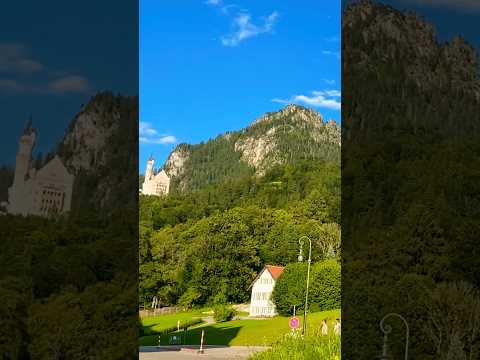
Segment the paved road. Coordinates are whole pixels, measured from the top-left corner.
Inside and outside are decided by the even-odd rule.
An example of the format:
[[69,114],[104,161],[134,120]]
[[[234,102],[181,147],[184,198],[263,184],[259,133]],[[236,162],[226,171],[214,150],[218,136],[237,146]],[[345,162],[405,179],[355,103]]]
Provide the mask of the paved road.
[[199,346],[163,346],[160,348],[153,346],[146,347],[140,347],[139,352],[139,360],[166,360],[170,359],[177,360],[207,359],[218,360],[241,360],[246,359],[253,353],[266,350],[269,347],[253,346],[250,347],[246,346],[207,346],[205,349],[203,355],[198,353]]

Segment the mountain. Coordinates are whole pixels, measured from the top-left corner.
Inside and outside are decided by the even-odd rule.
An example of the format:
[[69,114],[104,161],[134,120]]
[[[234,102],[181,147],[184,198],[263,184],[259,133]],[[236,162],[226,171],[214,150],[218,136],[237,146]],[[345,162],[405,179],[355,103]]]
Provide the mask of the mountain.
[[339,128],[334,120],[325,121],[319,113],[311,109],[296,105],[289,105],[280,111],[267,113],[254,121],[246,128],[236,131],[228,132],[206,142],[195,145],[183,144],[178,145],[169,156],[164,166],[165,171],[172,177],[172,183],[173,191],[190,191],[200,189],[208,185],[221,182],[227,179],[248,176],[260,177],[275,166],[293,163],[303,160],[308,160],[328,162],[339,162],[341,141]]
[[109,92],[102,92],[93,97],[81,110],[72,121],[56,151],[67,167],[75,176],[73,203],[73,208],[114,209],[120,204],[135,206],[137,193],[131,185],[137,182],[138,159],[136,150],[138,146],[138,98],[115,95]]
[[[459,323],[458,330],[451,321],[442,325],[447,318],[472,318],[472,312],[466,296],[452,297],[453,291],[443,290],[445,283],[456,281],[479,288],[478,232],[480,228],[478,178],[480,144],[478,59],[472,46],[459,36],[446,43],[438,40],[433,26],[414,13],[403,13],[391,7],[369,1],[360,1],[346,8],[342,20],[342,129],[343,133],[341,194],[342,248],[342,317],[349,319],[342,325],[343,357],[351,359],[376,358],[381,352],[378,326],[383,315],[393,311],[405,318],[411,334],[419,334],[409,347],[410,358],[419,359],[441,359],[446,353],[453,358],[479,358],[477,333]],[[404,337],[389,338],[389,351],[391,358],[402,358],[404,354]],[[455,32],[455,26],[448,22],[444,31]],[[465,331],[465,336],[457,337],[459,331]]]
[[[472,115],[480,104],[480,89],[478,60],[474,47],[458,35],[448,42],[440,43],[433,25],[414,13],[405,13],[388,6],[365,0],[350,5],[344,12],[342,23],[342,53],[344,77],[348,78],[349,86],[342,90],[342,104],[345,109],[343,127],[347,140],[349,133],[355,132],[355,138],[359,139],[360,132],[368,137],[368,132],[392,129],[411,129],[414,133],[425,132],[434,132],[441,128],[448,134],[457,133],[469,133],[480,129],[480,125]],[[352,126],[358,127],[361,131],[355,131]]]

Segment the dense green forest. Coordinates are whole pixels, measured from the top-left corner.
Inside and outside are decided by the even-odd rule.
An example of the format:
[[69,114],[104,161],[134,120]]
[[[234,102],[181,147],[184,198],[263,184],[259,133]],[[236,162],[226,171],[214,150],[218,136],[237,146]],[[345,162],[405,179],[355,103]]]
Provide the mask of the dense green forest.
[[[381,354],[383,335],[378,325],[384,315],[393,312],[403,315],[410,327],[410,357],[417,359],[469,359],[480,358],[478,328],[480,317],[480,270],[478,236],[480,230],[479,163],[480,145],[478,60],[472,47],[458,38],[449,43],[439,44],[432,28],[414,14],[405,14],[386,6],[364,1],[345,10],[344,17],[343,57],[345,72],[342,93],[344,141],[342,151],[342,288],[343,316],[349,320],[342,324],[342,355],[353,359],[371,359]],[[393,334],[389,338],[389,351],[393,358],[403,358],[405,342],[403,323],[392,319]],[[392,28],[388,31],[378,25],[388,21]]]
[[130,255],[136,251],[135,236],[136,229],[131,220],[137,212],[128,209],[118,211],[100,220],[97,213],[87,213],[69,218],[45,219],[36,217],[0,216],[1,245],[0,260],[0,315],[2,322],[0,333],[0,352],[4,359],[99,358],[105,359],[136,358],[137,285],[135,272],[129,271],[136,268],[136,258]]
[[139,246],[140,276],[139,304],[148,306],[153,296],[157,296],[163,306],[177,304],[184,306],[249,301],[248,287],[265,264],[285,265],[296,261],[298,254],[298,238],[306,234],[313,240],[313,262],[340,253],[340,173],[338,162],[306,161],[294,164],[275,166],[262,177],[243,176],[205,187],[199,191],[172,194],[166,197],[155,197],[141,196],[140,201],[140,242]]
[[[58,153],[67,166],[74,164],[85,155],[95,153],[100,156],[92,157],[87,166],[69,167],[75,177],[71,211],[59,217],[14,216],[1,214],[0,219],[0,315],[3,325],[0,331],[0,354],[2,359],[138,359],[138,294],[138,263],[137,259],[138,215],[138,192],[136,188],[138,161],[135,150],[138,146],[138,99],[105,92],[96,95],[72,121],[66,135],[81,139],[70,145],[61,141],[57,149],[46,155],[44,162]],[[96,136],[106,144],[102,149],[92,149],[83,138],[94,135],[82,131],[91,121],[96,127]],[[0,171],[0,195],[4,196],[13,179],[13,169],[3,167]]]

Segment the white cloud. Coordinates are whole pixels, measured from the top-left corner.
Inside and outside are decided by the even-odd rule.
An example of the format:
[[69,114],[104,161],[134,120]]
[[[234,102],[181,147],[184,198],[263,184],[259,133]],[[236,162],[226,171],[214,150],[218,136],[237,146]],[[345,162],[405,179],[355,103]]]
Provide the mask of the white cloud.
[[91,87],[87,79],[80,76],[71,75],[69,76],[64,76],[48,82],[32,82],[9,79],[0,79],[0,90],[2,93],[13,94],[51,94],[60,95],[70,93],[86,93],[90,91]]
[[222,2],[222,0],[208,0],[204,2],[208,5],[210,5],[217,6],[221,4]]
[[238,6],[233,4],[229,4],[231,5],[226,5],[221,7],[220,12],[221,10],[221,14],[226,16],[230,15],[232,9],[238,8]]
[[272,32],[277,20],[279,15],[278,12],[275,11],[267,17],[263,19],[263,23],[259,25],[253,24],[251,16],[248,12],[243,12],[237,15],[233,20],[232,26],[234,30],[232,33],[226,36],[222,37],[222,43],[224,46],[233,47],[239,45],[241,41],[250,38],[255,37],[261,34],[268,33]]
[[139,132],[140,136],[151,136],[158,135],[158,131],[154,128],[153,127],[151,123],[147,122],[140,122],[139,127]]
[[169,135],[165,135],[167,136],[162,136],[154,138],[142,137],[139,138],[140,143],[147,144],[163,144],[161,145],[170,144],[174,144],[178,142],[177,138],[175,136]]
[[303,104],[315,107],[331,109],[332,110],[341,110],[341,102],[338,100],[341,96],[341,92],[337,90],[324,90],[322,91],[314,91],[309,95],[295,95],[288,99],[277,99],[279,98],[272,99],[273,102],[282,103],[282,104],[295,103]]
[[174,144],[178,142],[177,138],[175,136],[171,135],[160,134],[158,130],[154,128],[152,124],[148,122],[140,122],[139,127],[139,133],[140,137],[139,138],[140,143],[149,144]]
[[50,69],[39,62],[30,57],[30,49],[25,45],[18,43],[0,43],[0,74],[7,75],[10,79],[0,79],[0,90],[2,93],[15,94],[51,94],[60,95],[68,93],[85,93],[91,91],[91,87],[89,81],[84,77],[70,74],[67,72]]
[[312,94],[316,95],[320,95],[330,97],[341,97],[341,92],[338,90],[324,90],[322,91],[313,91]]
[[327,42],[338,42],[340,41],[340,37],[337,35],[332,35],[334,36],[326,37],[324,40]]
[[323,50],[322,53],[322,54],[332,56],[338,57],[336,58],[340,59],[340,52],[338,51]]
[[327,79],[321,79],[328,85],[334,85],[336,83],[335,80]]
[[16,43],[0,43],[0,72],[9,73],[23,73],[21,74],[34,73],[43,70],[44,66],[39,62],[30,58],[29,55],[29,49],[22,44]]
[[84,93],[89,92],[90,88],[89,82],[86,78],[79,76],[73,75],[69,75],[71,76],[66,76],[55,80],[48,84],[48,89],[52,92],[57,94],[72,93]]

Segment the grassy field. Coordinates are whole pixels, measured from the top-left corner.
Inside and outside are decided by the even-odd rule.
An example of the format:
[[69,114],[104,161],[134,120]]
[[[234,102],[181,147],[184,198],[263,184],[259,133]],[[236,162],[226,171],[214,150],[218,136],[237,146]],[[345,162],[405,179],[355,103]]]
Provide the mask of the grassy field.
[[195,318],[200,318],[203,316],[208,316],[202,313],[208,311],[208,309],[202,309],[200,310],[195,310],[173,314],[149,317],[142,319],[142,323],[144,328],[144,333],[149,334],[162,331],[163,330],[177,325],[177,321],[180,321],[180,325],[186,322]]
[[340,360],[341,354],[340,336],[331,335],[329,336],[320,336],[314,333],[304,339],[300,338],[288,338],[272,346],[272,348],[264,352],[256,354],[249,358],[249,360],[309,360],[313,359],[332,360]]
[[[279,316],[274,318],[261,320],[247,319],[249,320],[235,320],[223,323],[207,324],[201,324],[188,329],[187,336],[187,344],[199,344],[202,330],[205,330],[205,344],[214,345],[271,345],[281,340],[290,330],[288,323],[288,317],[283,317]],[[329,327],[333,330],[333,323],[335,318],[340,317],[340,310],[332,310],[323,312],[311,313],[308,317],[308,324],[309,332],[313,333],[317,332],[320,326],[321,320],[328,319]],[[140,338],[140,345],[158,345],[158,335],[151,335]],[[165,321],[160,316],[158,320],[149,319],[151,329],[156,329],[164,326]],[[161,338],[161,344],[168,344],[169,335]],[[173,321],[176,325],[175,315],[167,321]],[[161,325],[155,325],[154,321],[161,321]],[[298,317],[302,320],[302,316]]]

